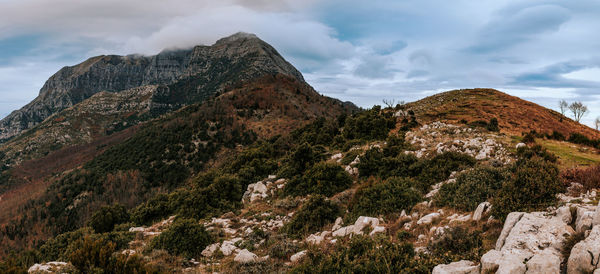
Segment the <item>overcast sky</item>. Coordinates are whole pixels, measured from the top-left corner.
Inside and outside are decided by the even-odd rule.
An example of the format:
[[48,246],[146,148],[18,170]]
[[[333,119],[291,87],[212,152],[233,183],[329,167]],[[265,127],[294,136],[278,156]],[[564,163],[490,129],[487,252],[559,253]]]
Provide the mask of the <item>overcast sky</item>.
[[489,87],[503,91],[554,109],[559,99],[584,101],[592,111],[583,120],[590,126],[600,112],[600,0],[560,1],[513,1],[483,0],[479,1],[379,0],[360,1],[348,0],[219,0],[171,0],[0,0],[0,118],[35,98],[46,79],[63,66],[76,64],[92,56],[102,54],[155,54],[165,48],[184,48],[199,44],[211,45],[219,38],[240,31],[254,33],[277,48],[279,52],[302,72],[309,83],[322,93],[366,107],[381,103],[382,99],[412,101],[442,91],[459,88]]

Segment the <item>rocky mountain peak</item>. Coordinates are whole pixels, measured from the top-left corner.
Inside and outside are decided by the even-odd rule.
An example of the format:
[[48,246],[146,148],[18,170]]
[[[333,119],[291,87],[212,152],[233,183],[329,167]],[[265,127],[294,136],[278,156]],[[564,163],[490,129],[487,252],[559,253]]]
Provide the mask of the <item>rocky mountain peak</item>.
[[164,51],[154,56],[128,55],[127,56],[105,55],[93,57],[77,65],[64,67],[48,79],[40,91],[39,96],[22,108],[13,112],[8,116],[0,121],[0,140],[11,138],[43,121],[51,115],[78,103],[101,91],[116,92],[147,85],[173,85],[171,100],[187,103],[199,101],[228,86],[267,75],[285,74],[304,82],[302,75],[271,46],[252,34],[238,33],[222,39],[210,46],[199,46],[189,49]]

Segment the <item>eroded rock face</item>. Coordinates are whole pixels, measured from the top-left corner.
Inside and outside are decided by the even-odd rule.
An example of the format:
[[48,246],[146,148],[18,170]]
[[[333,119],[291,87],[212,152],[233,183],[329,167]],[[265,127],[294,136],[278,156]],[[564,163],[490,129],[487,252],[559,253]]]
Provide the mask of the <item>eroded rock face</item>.
[[293,77],[303,82],[303,77],[294,67],[283,59],[274,48],[253,35],[240,33],[220,40],[211,46],[197,46],[188,50],[165,51],[150,57],[138,55],[118,56],[113,55],[93,57],[76,66],[65,67],[48,79],[40,91],[39,96],[30,103],[0,121],[0,140],[9,138],[36,125],[58,111],[68,108],[84,100],[101,91],[117,92],[141,86],[158,84],[168,85],[178,82],[182,85],[195,85],[187,94],[177,94],[182,102],[200,99],[238,81],[244,81],[266,75],[282,73]]
[[567,273],[571,274],[580,273],[591,273],[600,268],[600,226],[594,226],[588,237],[575,245],[572,249],[568,260]]

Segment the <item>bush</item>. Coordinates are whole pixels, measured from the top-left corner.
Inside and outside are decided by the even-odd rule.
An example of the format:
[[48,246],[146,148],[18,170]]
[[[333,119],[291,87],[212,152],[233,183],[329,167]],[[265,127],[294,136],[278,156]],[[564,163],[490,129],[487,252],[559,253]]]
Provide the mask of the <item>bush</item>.
[[457,171],[474,166],[476,162],[474,158],[466,154],[454,152],[446,152],[437,155],[431,159],[427,160],[421,160],[411,167],[412,171],[418,174],[417,179],[418,184],[417,187],[422,193],[426,193],[431,185],[447,179],[453,171]]
[[479,203],[486,201],[494,196],[501,188],[503,182],[508,176],[504,170],[493,168],[486,167],[482,168],[477,168],[460,174],[453,183],[445,183],[440,189],[435,199],[436,206],[446,206],[465,211],[469,211],[474,210]]
[[367,236],[355,235],[351,239],[344,241],[339,241],[331,250],[325,250],[311,249],[301,264],[292,269],[290,273],[431,273],[432,268],[440,262],[425,254],[421,254],[417,257],[412,245],[407,243],[393,243],[388,238],[378,239],[373,239]]
[[395,125],[395,118],[390,115],[384,114],[379,106],[376,106],[371,109],[356,114],[350,117],[346,118],[342,136],[348,140],[354,139],[373,140],[381,140],[386,138],[389,132]]
[[365,177],[374,176],[380,174],[383,164],[383,160],[384,156],[382,150],[379,148],[375,147],[368,150],[360,157],[360,161],[357,165],[359,172],[360,177]]
[[132,210],[131,219],[134,222],[139,225],[148,225],[155,221],[159,220],[168,215],[172,213],[169,207],[169,196],[165,194],[158,194],[146,202],[139,205],[134,209]]
[[397,212],[404,210],[409,211],[415,204],[421,200],[421,196],[419,192],[413,188],[414,182],[410,179],[394,177],[382,182],[378,182],[370,181],[358,188],[350,204],[350,211],[351,217],[366,216],[372,216]]
[[489,123],[488,123],[486,128],[490,131],[498,132],[499,131],[499,127],[497,118],[492,118]]
[[360,177],[378,176],[384,179],[390,177],[411,177],[416,175],[419,173],[414,171],[413,165],[419,161],[417,157],[411,154],[400,154],[394,157],[384,157],[384,152],[378,148],[373,148],[365,152],[365,154],[360,157],[360,161],[357,165]]
[[287,233],[290,237],[299,238],[305,235],[319,231],[324,226],[334,221],[341,213],[341,208],[331,201],[320,195],[317,195],[312,197],[296,212],[291,220],[283,227],[283,231]]
[[556,163],[558,159],[555,155],[549,152],[544,148],[540,145],[535,145],[530,147],[526,146],[527,147],[521,147],[517,149],[517,155],[519,158],[526,159],[530,159],[534,157],[538,157],[542,158],[546,161],[554,163]]
[[125,207],[118,204],[110,206],[104,206],[93,214],[90,219],[89,224],[94,230],[97,233],[102,233],[112,231],[115,225],[129,221],[130,217]]
[[151,241],[150,246],[153,249],[163,249],[174,255],[181,255],[187,257],[198,257],[204,248],[212,242],[212,238],[205,229],[204,226],[194,219],[178,219],[173,222],[169,228],[164,231],[158,236]]
[[118,249],[115,243],[102,239],[94,239],[90,237],[85,237],[74,244],[78,247],[69,255],[69,260],[79,273],[158,273],[158,271],[154,270],[149,266],[147,266],[142,258],[136,255],[130,256],[114,253]]
[[290,154],[285,160],[284,164],[279,173],[280,177],[287,177],[289,178],[303,173],[310,168],[316,163],[321,161],[325,159],[325,149],[319,145],[314,147],[307,143],[303,143],[294,149]]
[[329,196],[342,191],[348,188],[352,185],[352,179],[345,170],[337,164],[322,162],[315,165],[306,172],[303,176],[294,178],[286,185],[284,190],[286,194],[300,196],[298,195],[319,194]]
[[569,183],[573,182],[580,183],[583,187],[584,191],[590,190],[596,188],[600,188],[600,164],[595,166],[586,168],[580,168],[570,169],[561,174],[561,176],[564,182]]
[[557,165],[538,156],[534,156],[531,158],[522,158],[517,161],[512,168],[512,178],[504,183],[502,188],[494,199],[492,199],[492,215],[502,220],[511,212],[516,211],[526,211],[539,210],[555,204],[557,194],[565,189],[559,178],[559,171]]
[[469,232],[467,229],[460,227],[453,227],[445,231],[443,236],[436,240],[431,242],[430,243],[427,248],[433,256],[440,258],[444,258],[449,261],[457,261],[462,260],[479,261],[480,258],[484,250],[483,245],[483,240],[480,231]]

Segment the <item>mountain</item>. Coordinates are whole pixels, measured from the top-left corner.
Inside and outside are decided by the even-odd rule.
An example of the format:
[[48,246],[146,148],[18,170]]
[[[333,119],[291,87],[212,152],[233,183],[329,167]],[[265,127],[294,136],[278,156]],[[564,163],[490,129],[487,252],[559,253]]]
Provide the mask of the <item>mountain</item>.
[[555,111],[493,89],[463,89],[439,93],[414,102],[408,103],[405,107],[414,111],[416,116],[424,123],[429,123],[435,121],[443,121],[453,123],[469,122],[482,121],[488,121],[493,118],[497,118],[501,132],[517,135],[534,130],[538,132],[552,134],[554,130],[567,137],[574,133],[582,134],[592,139],[600,139],[600,132],[577,122]]
[[[0,175],[0,244],[20,249],[29,246],[35,246],[49,237],[84,226],[94,210],[106,204],[119,203],[132,207],[160,192],[167,192],[183,185],[191,176],[224,163],[231,155],[257,142],[261,142],[277,136],[287,136],[296,129],[317,119],[332,119],[358,110],[355,105],[320,95],[305,82],[301,74],[288,63],[269,45],[252,35],[238,34],[220,40],[211,47],[196,47],[187,53],[189,57],[187,72],[167,84],[127,83],[113,79],[128,72],[132,78],[139,78],[129,66],[132,58],[139,61],[146,57],[109,57],[119,62],[107,63],[103,56],[65,70],[78,71],[80,79],[70,81],[74,85],[110,85],[115,91],[102,89],[78,102],[73,101],[52,113],[46,119],[0,144],[0,156],[2,171]],[[27,106],[71,98],[76,89],[65,89],[58,93],[55,88],[53,93],[46,93]],[[8,250],[0,250],[0,256],[5,255]],[[139,75],[146,75],[147,71],[139,70]],[[111,67],[103,73],[100,67]]]
[[[10,138],[40,123],[53,114],[75,105],[101,91],[116,92],[147,85],[172,85],[172,94],[163,98],[170,104],[186,104],[196,102],[216,92],[222,91],[224,87],[268,74],[284,74],[289,75],[303,82],[302,75],[293,66],[283,59],[273,47],[251,34],[239,33],[219,40],[213,46],[199,46],[186,50],[172,50],[164,51],[154,56],[141,56],[137,55],[121,56],[111,55],[93,57],[75,66],[65,67],[48,79],[40,91],[39,96],[19,110],[15,111],[0,121],[0,140]],[[179,92],[184,87],[186,92]]]

